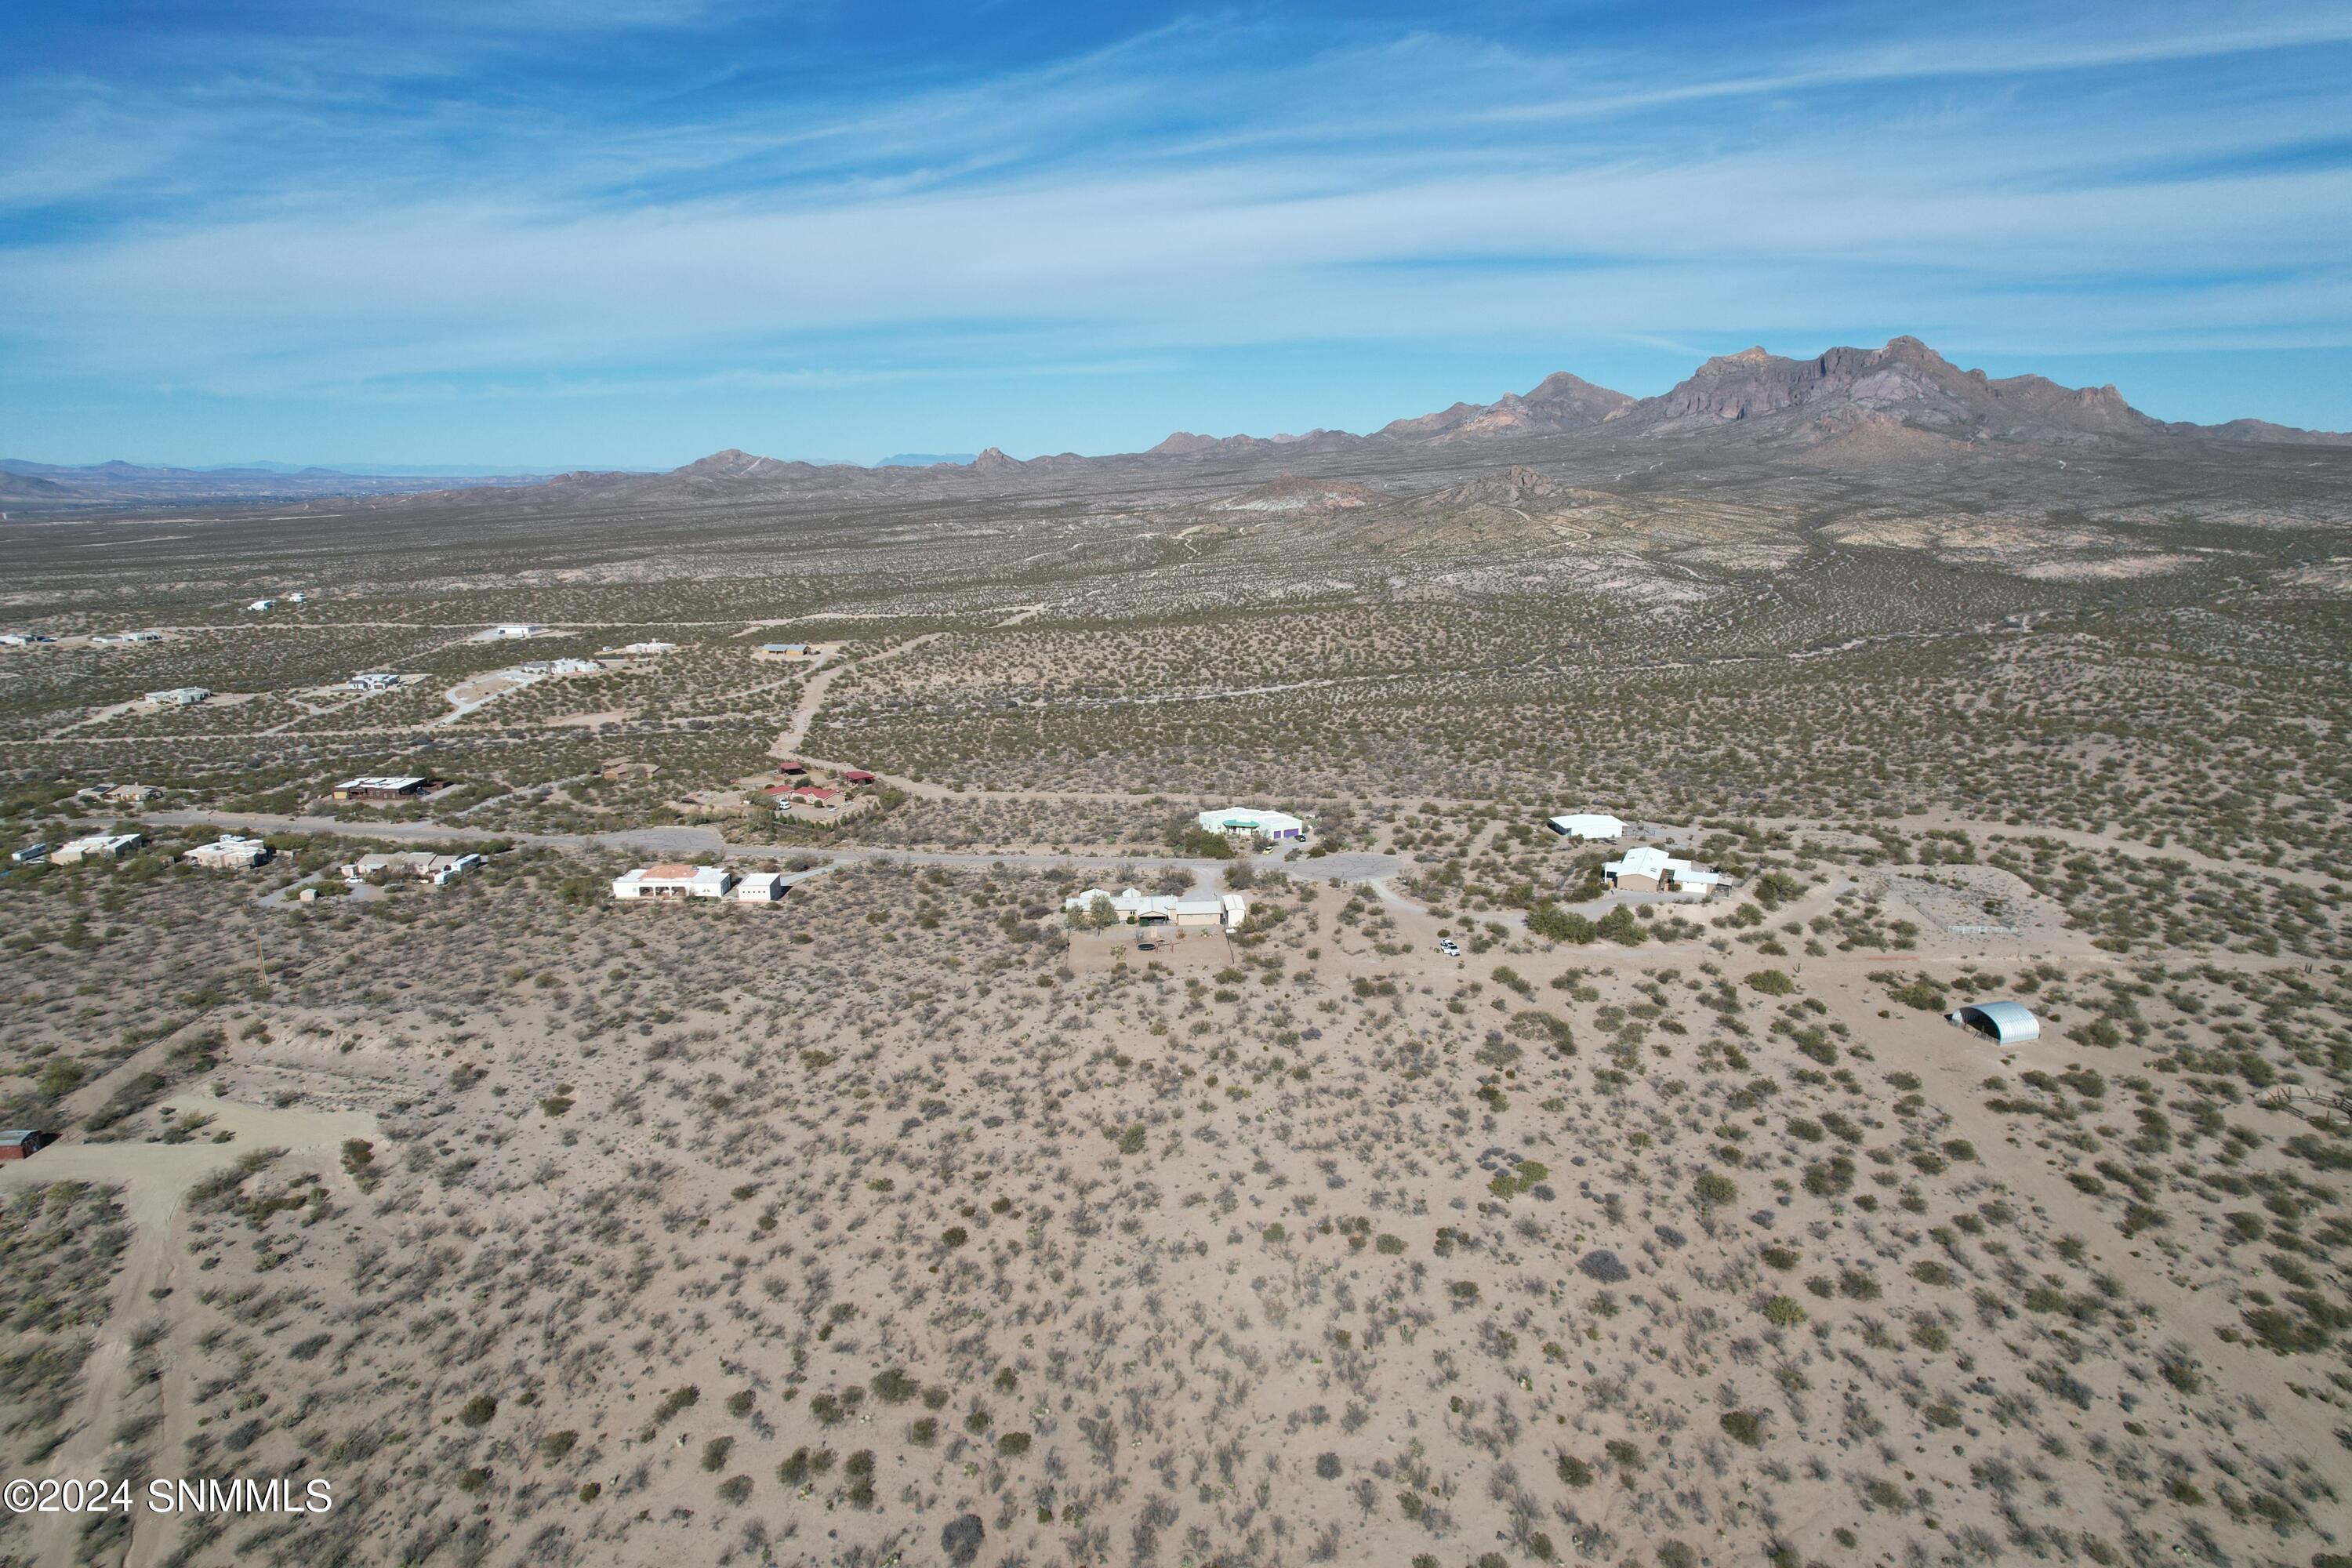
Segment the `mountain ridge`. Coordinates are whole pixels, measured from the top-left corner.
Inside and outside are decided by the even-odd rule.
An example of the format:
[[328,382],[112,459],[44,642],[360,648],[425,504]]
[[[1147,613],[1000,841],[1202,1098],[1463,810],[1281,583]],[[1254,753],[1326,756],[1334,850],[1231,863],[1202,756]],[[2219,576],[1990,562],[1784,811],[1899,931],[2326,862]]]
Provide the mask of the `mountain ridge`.
[[2352,434],[2307,430],[2248,417],[2210,426],[2159,420],[2131,405],[2115,386],[2071,387],[2033,374],[1998,378],[1958,366],[1917,338],[1903,334],[1874,350],[1839,345],[1808,359],[1775,355],[1760,345],[1707,359],[1666,392],[1642,399],[1556,371],[1526,392],[1392,420],[1368,435],[1318,428],[1299,435],[1215,437],[1179,430],[1143,452],[1087,456],[1066,452],[1019,459],[991,445],[964,461],[890,459],[877,467],[769,457],[730,447],[667,471],[583,470],[549,477],[520,474],[456,486],[433,481],[459,476],[356,476],[331,470],[149,468],[118,461],[79,469],[0,459],[8,499],[62,504],[146,500],[227,500],[358,494],[386,500],[420,493],[469,500],[581,496],[605,500],[698,501],[822,489],[872,495],[1051,475],[1255,464],[1308,455],[1384,451],[1553,437],[1667,441],[1704,439],[1727,432],[1826,460],[1846,452],[1883,465],[1971,447],[2095,445],[2099,443],[2352,447]]

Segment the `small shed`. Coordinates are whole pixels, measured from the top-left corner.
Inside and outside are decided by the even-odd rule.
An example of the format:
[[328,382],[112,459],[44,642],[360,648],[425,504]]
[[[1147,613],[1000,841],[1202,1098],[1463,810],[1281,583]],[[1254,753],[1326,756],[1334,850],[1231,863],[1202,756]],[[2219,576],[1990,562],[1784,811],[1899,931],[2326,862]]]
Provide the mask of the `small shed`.
[[782,873],[771,872],[749,872],[742,876],[734,889],[733,896],[738,901],[761,903],[780,901],[784,896],[788,885]]
[[785,761],[779,763],[776,772],[788,778],[805,776],[808,770],[803,763],[794,761]]
[[859,769],[845,770],[842,776],[845,782],[851,784],[863,785],[874,784],[877,781],[877,775],[869,771]]
[[10,1161],[28,1158],[41,1148],[55,1141],[55,1135],[43,1130],[12,1130],[0,1132],[0,1161]]
[[1947,1021],[1958,1026],[1968,1027],[2004,1046],[2037,1039],[2042,1029],[2038,1019],[2025,1005],[2013,1000],[1999,1000],[1964,1005],[1944,1015]]

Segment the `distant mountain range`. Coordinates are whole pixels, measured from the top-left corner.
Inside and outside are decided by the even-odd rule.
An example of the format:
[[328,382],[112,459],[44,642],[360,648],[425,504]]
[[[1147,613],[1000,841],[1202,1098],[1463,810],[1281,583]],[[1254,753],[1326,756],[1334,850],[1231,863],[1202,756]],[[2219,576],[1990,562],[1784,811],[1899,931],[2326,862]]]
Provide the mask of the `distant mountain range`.
[[960,465],[900,463],[872,468],[763,458],[730,448],[662,475],[571,474],[510,497],[517,501],[588,500],[661,505],[825,491],[846,497],[958,492],[965,487],[1016,485],[1028,477],[1172,473],[1211,465],[1247,468],[1317,455],[1366,454],[1546,438],[1675,442],[1733,440],[1776,449],[1797,460],[1878,466],[1939,458],[1964,451],[2107,445],[2149,450],[2273,445],[2352,447],[2352,435],[2303,431],[2247,419],[2212,426],[2159,421],[2128,405],[2114,387],[2071,389],[2035,374],[1996,379],[1955,366],[1914,337],[1898,337],[1881,349],[1835,348],[1810,361],[1774,356],[1759,347],[1711,359],[1663,395],[1638,399],[1559,372],[1526,393],[1394,421],[1368,436],[1318,429],[1302,435],[1214,437],[1179,431],[1145,452],[1094,458],[1067,453],[1019,460],[992,447]]
[[552,476],[544,471],[504,472],[492,468],[461,466],[428,470],[372,466],[340,468],[262,462],[238,466],[195,468],[140,465],[118,460],[86,466],[66,466],[0,458],[0,502],[25,501],[71,504],[208,503],[213,504],[393,494],[449,489],[454,485],[504,487],[537,484]]
[[1065,453],[1019,460],[992,447],[973,455],[897,454],[872,467],[762,457],[730,448],[667,472],[584,471],[556,475],[512,474],[456,486],[472,475],[290,468],[276,464],[222,469],[152,468],[117,462],[77,468],[0,459],[0,502],[211,501],[452,492],[451,500],[683,503],[818,490],[882,494],[1075,473],[1177,469],[1213,463],[1238,466],[1304,456],[1557,437],[1635,441],[1738,440],[1824,460],[1894,463],[1979,447],[2116,445],[2145,449],[2211,446],[2352,447],[2352,435],[2307,431],[2246,418],[2214,426],[2160,421],[2130,406],[2114,386],[2069,388],[2035,374],[1997,378],[1956,366],[1916,338],[1902,336],[1875,350],[1836,347],[1811,360],[1779,357],[1759,347],[1710,359],[1663,395],[1638,399],[1558,372],[1527,393],[1393,421],[1368,436],[1318,429],[1302,435],[1213,437],[1178,431],[1146,452],[1099,457]]

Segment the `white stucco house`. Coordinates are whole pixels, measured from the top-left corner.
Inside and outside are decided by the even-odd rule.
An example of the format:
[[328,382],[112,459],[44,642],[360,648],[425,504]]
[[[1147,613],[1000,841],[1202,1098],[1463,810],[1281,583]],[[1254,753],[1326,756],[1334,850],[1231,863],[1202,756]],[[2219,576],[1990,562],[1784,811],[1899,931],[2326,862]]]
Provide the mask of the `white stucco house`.
[[739,880],[735,874],[722,868],[672,864],[663,864],[630,870],[613,883],[613,896],[617,900],[674,900],[693,898],[723,899]]
[[1299,817],[1278,811],[1235,806],[1205,810],[1198,814],[1198,826],[1204,831],[1233,836],[1253,836],[1271,841],[1303,839],[1307,835],[1307,826]]
[[1551,816],[1548,825],[1554,833],[1562,837],[1588,841],[1612,841],[1622,838],[1627,825],[1616,816],[1598,813],[1575,813]]

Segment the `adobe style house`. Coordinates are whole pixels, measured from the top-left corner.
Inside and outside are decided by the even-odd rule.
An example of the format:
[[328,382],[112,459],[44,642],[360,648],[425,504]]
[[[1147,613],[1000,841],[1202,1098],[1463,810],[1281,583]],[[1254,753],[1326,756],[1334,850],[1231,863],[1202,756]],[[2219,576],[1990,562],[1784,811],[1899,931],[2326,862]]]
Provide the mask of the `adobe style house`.
[[366,854],[339,868],[346,880],[366,880],[379,876],[410,878],[443,887],[465,873],[487,863],[484,856],[476,852],[454,856],[421,851]]
[[269,846],[260,839],[235,835],[225,835],[215,840],[187,851],[185,858],[193,864],[213,869],[249,869],[267,862],[274,854]]
[[143,834],[134,832],[124,834],[92,834],[71,839],[58,847],[49,856],[51,862],[61,865],[77,864],[87,859],[117,860],[148,842]]

